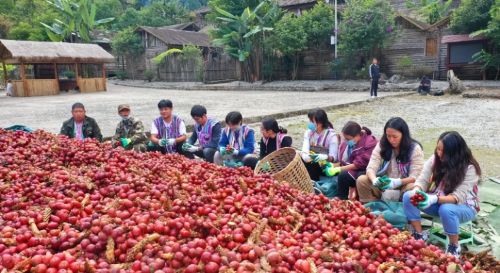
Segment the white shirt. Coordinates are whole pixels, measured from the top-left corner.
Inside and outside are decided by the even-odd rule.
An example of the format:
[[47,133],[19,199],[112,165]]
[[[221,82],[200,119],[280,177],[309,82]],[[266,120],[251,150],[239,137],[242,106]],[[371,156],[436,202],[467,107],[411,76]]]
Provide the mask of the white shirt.
[[[184,122],[182,121],[181,120],[179,127],[179,134],[182,135],[186,135],[186,126]],[[158,135],[158,131],[159,131],[155,124],[155,123],[153,120],[151,127],[151,134],[154,135]],[[167,132],[172,125],[172,122],[168,123],[163,120],[163,122],[166,128]],[[173,119],[172,120],[173,122]]]
[[[302,151],[303,153],[308,154],[310,153],[310,149],[311,137],[314,142],[315,142],[323,135],[316,132],[314,132],[310,138],[311,132],[310,130],[306,130],[305,134],[304,132],[304,137]],[[336,163],[337,160],[338,162],[338,151],[339,145],[337,136],[336,135],[332,137],[331,136],[329,143],[329,149],[328,156],[332,157]]]
[[12,83],[7,83],[6,88],[6,94],[9,95],[13,95],[14,89],[14,87]]

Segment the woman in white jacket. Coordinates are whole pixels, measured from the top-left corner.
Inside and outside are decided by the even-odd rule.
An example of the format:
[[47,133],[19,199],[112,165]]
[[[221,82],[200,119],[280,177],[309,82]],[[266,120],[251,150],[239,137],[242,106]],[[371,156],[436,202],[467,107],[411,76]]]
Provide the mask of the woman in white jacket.
[[[415,184],[413,190],[405,193],[403,197],[403,203],[405,214],[413,230],[413,236],[417,239],[427,239],[427,234],[422,231],[420,209],[427,214],[440,217],[445,231],[449,238],[448,253],[456,257],[460,257],[460,247],[458,243],[459,225],[474,219],[479,210],[478,187],[481,171],[479,164],[473,156],[465,141],[458,132],[444,132],[438,140],[434,155],[426,161],[422,172]],[[423,194],[423,200],[414,205],[410,199],[416,194]]]

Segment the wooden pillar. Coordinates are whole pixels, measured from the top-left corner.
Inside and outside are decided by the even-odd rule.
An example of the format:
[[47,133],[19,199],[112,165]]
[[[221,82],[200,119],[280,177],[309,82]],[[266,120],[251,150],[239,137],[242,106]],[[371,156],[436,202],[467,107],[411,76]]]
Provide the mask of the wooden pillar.
[[75,75],[76,85],[78,89],[79,92],[83,92],[82,91],[79,85],[80,79],[79,81],[80,77],[80,73],[79,70],[78,63],[75,63]]
[[23,63],[21,63],[20,67],[20,71],[21,79],[23,83],[23,95],[25,96],[29,96],[31,95],[30,92],[26,77],[25,72],[25,64]]
[[61,91],[60,88],[58,74],[57,65],[56,63],[52,64],[54,65],[54,72],[56,84],[55,86],[56,86],[58,90],[56,91],[60,92]]
[[100,64],[102,65],[102,78],[104,90],[102,91],[107,91],[107,86],[106,75],[106,71],[105,64],[104,63]]
[[6,86],[7,85],[8,77],[7,69],[4,61],[2,59],[2,65],[4,76],[4,86]]

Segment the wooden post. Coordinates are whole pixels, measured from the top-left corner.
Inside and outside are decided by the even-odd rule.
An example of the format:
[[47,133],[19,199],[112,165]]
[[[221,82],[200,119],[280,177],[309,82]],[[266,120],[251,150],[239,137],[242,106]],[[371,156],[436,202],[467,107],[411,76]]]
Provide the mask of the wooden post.
[[20,70],[21,79],[23,83],[23,95],[26,96],[30,96],[30,92],[26,77],[25,72],[25,64],[23,63],[21,63]]
[[79,84],[80,72],[79,73],[78,63],[75,63],[75,72],[76,88],[77,88],[80,93],[81,91]]
[[2,59],[2,65],[4,76],[4,83],[5,87],[7,85],[8,77],[7,69],[5,63],[4,59],[3,61]]
[[57,65],[56,63],[52,64],[54,65],[54,70],[55,80],[57,84],[56,85],[59,92],[60,92],[60,88],[58,74]]
[[106,80],[106,70],[105,65],[104,63],[100,64],[102,65],[102,78],[104,90],[102,91],[107,91]]

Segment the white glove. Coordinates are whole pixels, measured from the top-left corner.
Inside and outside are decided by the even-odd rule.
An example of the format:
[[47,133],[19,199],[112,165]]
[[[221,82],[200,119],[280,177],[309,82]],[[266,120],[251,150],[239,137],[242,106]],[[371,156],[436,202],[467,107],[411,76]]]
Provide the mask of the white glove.
[[194,153],[198,151],[199,149],[199,147],[197,146],[192,146],[187,149],[187,150],[192,153]]
[[407,191],[408,194],[410,198],[414,196],[419,189],[420,188],[416,187],[411,190]]
[[312,159],[308,153],[303,153],[302,151],[301,156],[303,160],[304,161],[308,163],[312,161]]
[[235,149],[233,151],[233,155],[236,156],[239,154],[239,150]]
[[314,162],[316,162],[328,160],[328,155],[326,154],[316,154],[314,157]]
[[172,146],[176,143],[176,139],[174,138],[170,138],[172,139],[168,139],[167,142],[168,146]]
[[398,178],[396,179],[391,178],[391,183],[390,181],[389,188],[392,189],[396,189],[402,186],[402,180]]

